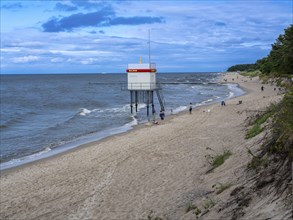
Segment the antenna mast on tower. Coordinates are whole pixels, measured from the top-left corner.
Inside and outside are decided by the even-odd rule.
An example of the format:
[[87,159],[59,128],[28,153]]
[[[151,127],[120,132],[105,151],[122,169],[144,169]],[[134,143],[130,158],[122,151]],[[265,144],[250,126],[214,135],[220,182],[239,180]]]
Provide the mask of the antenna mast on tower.
[[150,29],[148,30],[149,40],[148,42],[149,46],[149,64],[151,64],[151,53],[150,40]]

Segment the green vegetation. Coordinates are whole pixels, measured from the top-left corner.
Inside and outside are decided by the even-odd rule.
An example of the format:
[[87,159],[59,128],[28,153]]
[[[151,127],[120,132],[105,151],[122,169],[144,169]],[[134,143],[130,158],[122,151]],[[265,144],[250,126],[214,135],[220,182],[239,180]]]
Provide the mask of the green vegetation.
[[[293,159],[293,85],[291,85],[290,89],[285,95],[283,99],[280,103],[270,106],[267,110],[263,115],[256,119],[252,127],[248,130],[246,134],[246,139],[251,138],[262,132],[264,128],[261,125],[266,122],[268,118],[273,117],[271,128],[272,126],[272,137],[270,141],[267,145],[268,145],[268,151],[273,154],[282,154],[291,158],[289,159]],[[254,155],[250,153],[253,156],[252,163],[250,166],[255,167],[259,165],[263,165],[266,161],[259,161],[259,158],[255,157]]]
[[263,129],[259,124],[255,124],[252,128],[247,131],[246,135],[246,139],[250,139],[250,138],[254,137],[263,131]]
[[203,204],[203,206],[205,209],[209,209],[213,207],[213,205],[214,207],[216,203],[210,198]]
[[214,157],[211,163],[212,167],[212,169],[214,169],[218,167],[224,163],[226,159],[227,159],[233,154],[228,150],[226,150],[222,153],[224,154],[217,155]]
[[217,189],[216,194],[220,194],[221,193],[232,186],[232,184],[230,183],[223,184],[225,183],[221,184],[223,183],[218,183],[218,186],[215,188]]
[[[243,75],[250,77],[258,75],[262,81],[262,83],[269,83],[274,84],[279,87],[284,87],[280,90],[285,93],[283,100],[267,110],[267,112],[257,119],[247,133],[245,138],[251,138],[258,134],[264,129],[262,125],[270,116],[273,121],[264,128],[270,131],[270,135],[266,135],[262,141],[263,145],[258,151],[257,155],[254,155],[249,149],[248,152],[252,157],[252,158],[247,167],[253,169],[257,172],[256,178],[257,182],[256,187],[259,188],[269,183],[276,188],[276,192],[281,194],[286,191],[289,193],[291,189],[289,183],[291,180],[291,166],[293,159],[293,25],[291,24],[276,40],[268,56],[256,61],[254,69],[245,68]],[[250,198],[248,198],[242,202],[248,203]],[[229,68],[228,71],[236,71],[234,70]]]
[[268,157],[261,158],[259,157],[254,156],[250,162],[249,161],[248,168],[257,169],[261,167],[266,167],[268,163]]
[[[289,157],[290,160],[293,160],[293,85],[291,85],[290,89],[285,95],[282,101],[279,103],[270,107],[265,114],[264,114],[256,120],[252,128],[246,133],[246,138],[250,138],[256,135],[262,131],[261,124],[265,122],[269,117],[273,118],[271,127],[272,129],[272,136],[269,141],[268,140],[263,148],[265,152],[263,155],[267,152],[274,155],[276,154],[281,156],[285,158]],[[248,152],[252,157],[252,159],[248,166],[249,168],[256,169],[260,167],[264,167],[268,166],[268,162],[269,158],[267,156],[263,157],[259,157],[252,154],[252,153],[249,149]]]
[[268,164],[268,157],[261,158],[261,157],[256,156],[252,153],[250,149],[248,149],[248,153],[252,156],[252,160],[249,162],[248,167],[248,168],[257,169],[261,167],[266,167]]
[[153,211],[151,210],[147,217],[148,220],[163,220],[161,217],[157,217],[153,216]]
[[261,125],[265,122],[266,122],[268,118],[272,116],[273,112],[273,110],[270,110],[270,111],[264,114],[255,120],[254,125],[247,131],[246,135],[246,139],[248,139],[254,137],[263,131],[264,128]]
[[[246,75],[251,73],[248,72],[253,72],[259,74],[262,78],[266,79],[266,76],[271,77],[286,77],[290,78],[293,74],[293,55],[292,57],[293,51],[293,25],[291,25],[286,29],[284,30],[284,34],[279,35],[276,41],[273,45],[269,55],[259,60],[257,60],[255,64],[240,64],[229,67],[227,71],[247,71]],[[258,70],[260,72],[255,72]]]
[[226,70],[230,72],[237,71],[252,71],[256,69],[256,64],[240,64],[232,66]]
[[187,213],[191,211],[192,210],[198,209],[197,208],[197,206],[193,205],[195,204],[189,203],[185,211]]
[[227,158],[228,159],[232,154],[231,151],[227,150],[225,150],[222,154],[214,156],[209,155],[211,154],[205,155],[205,157],[206,159],[211,166],[211,168],[206,172],[208,173],[212,171],[216,168],[223,164]]
[[197,206],[194,211],[194,213],[196,216],[197,218],[201,213],[201,208],[200,210]]
[[261,74],[260,70],[255,70],[253,71],[241,72],[241,75],[249,77],[255,77],[260,75]]
[[272,46],[272,50],[270,52],[268,56],[256,62],[257,66],[257,70],[258,68],[263,74],[270,75],[275,76],[273,77],[280,76],[285,76],[292,75],[293,73],[293,55],[292,57],[293,51],[293,25],[291,25],[285,30],[284,34],[279,35],[279,36],[276,41]]
[[285,156],[289,156],[291,160],[292,158],[293,160],[293,85],[291,85],[291,87],[289,91],[284,97],[284,98],[280,103],[275,106],[275,111],[273,127],[272,133],[273,133],[271,142],[269,144],[270,147],[269,150],[272,153],[282,154]]
[[[197,219],[202,212],[200,208],[190,202],[187,207],[185,211],[187,213],[193,210],[194,210],[193,213],[194,215],[195,213],[196,217]],[[209,200],[208,202],[210,203]]]

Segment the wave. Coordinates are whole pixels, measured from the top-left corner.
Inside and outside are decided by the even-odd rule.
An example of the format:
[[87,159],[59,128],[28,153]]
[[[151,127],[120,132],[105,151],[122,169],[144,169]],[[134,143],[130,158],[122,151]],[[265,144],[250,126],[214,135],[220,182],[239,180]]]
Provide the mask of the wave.
[[208,99],[204,101],[201,103],[205,104],[213,101],[213,99]]
[[8,117],[10,117],[10,120],[9,118],[0,125],[0,129],[5,129],[10,127],[16,124],[22,123],[26,118],[33,115],[37,115],[38,113],[31,111],[32,112],[17,113]]
[[79,115],[83,116],[87,116],[86,115],[91,113],[92,111],[85,108],[81,108],[80,113],[79,111]]
[[4,129],[10,127],[8,125],[4,123],[5,124],[1,124],[0,127],[0,129]]
[[[85,108],[81,108],[79,112],[78,111],[78,115],[85,116],[86,116],[92,113],[117,113],[121,112],[122,113],[126,112],[130,112],[130,106],[131,105],[127,104],[121,107],[105,108],[99,108],[90,110],[90,109]],[[138,112],[141,109],[146,107],[146,104],[138,104]]]
[[230,94],[226,95],[228,99],[229,99],[233,97],[234,97],[234,93],[230,91],[229,90],[229,93]]
[[15,159],[9,160],[11,161],[5,162],[0,164],[0,170],[2,170],[10,168],[17,166],[18,166],[41,159],[46,158],[43,156],[52,150],[50,147],[46,147],[45,149],[39,152],[23,157]]
[[173,113],[176,114],[183,111],[187,109],[187,106],[180,106],[176,108],[173,110]]
[[14,125],[22,122],[24,120],[21,118],[12,118],[14,119],[10,119],[5,122],[4,123],[0,125],[0,129],[5,129],[10,127]]
[[7,162],[1,163],[0,166],[0,170],[2,170],[10,168],[15,167],[35,161],[50,157],[80,146],[84,144],[90,143],[96,141],[98,141],[104,138],[117,134],[125,132],[132,129],[134,126],[138,124],[138,122],[137,118],[133,115],[131,117],[132,120],[130,122],[123,125],[119,127],[111,128],[101,131],[89,134],[75,139],[67,142],[59,142],[59,145],[52,147],[47,147],[41,151],[21,158],[13,159]]

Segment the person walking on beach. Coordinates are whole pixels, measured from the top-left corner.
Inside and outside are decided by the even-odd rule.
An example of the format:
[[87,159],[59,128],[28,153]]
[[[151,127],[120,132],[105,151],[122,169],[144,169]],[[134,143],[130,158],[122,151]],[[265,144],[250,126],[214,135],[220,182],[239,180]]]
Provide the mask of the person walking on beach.
[[163,110],[160,110],[160,114],[159,115],[162,121],[163,119],[164,121],[165,114]]
[[226,105],[224,100],[223,102],[222,100],[221,105],[221,106],[225,106]]
[[264,91],[264,86],[261,86],[261,91]]
[[189,111],[190,115],[192,112],[192,103],[190,102]]

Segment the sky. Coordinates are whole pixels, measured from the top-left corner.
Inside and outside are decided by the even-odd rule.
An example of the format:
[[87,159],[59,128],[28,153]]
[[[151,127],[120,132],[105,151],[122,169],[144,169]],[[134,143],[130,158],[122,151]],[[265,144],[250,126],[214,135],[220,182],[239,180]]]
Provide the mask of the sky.
[[27,0],[1,0],[1,74],[76,73],[125,73],[128,63],[138,63],[141,56],[144,62],[149,62],[149,45],[151,49],[151,62],[156,63],[158,72],[222,72],[232,65],[254,63],[268,54],[277,37],[292,23],[293,0],[191,0],[159,0],[155,1],[137,0],[98,1],[94,0],[45,0],[41,1]]

